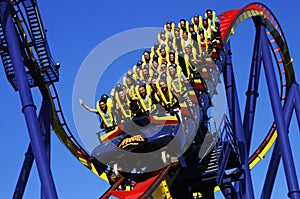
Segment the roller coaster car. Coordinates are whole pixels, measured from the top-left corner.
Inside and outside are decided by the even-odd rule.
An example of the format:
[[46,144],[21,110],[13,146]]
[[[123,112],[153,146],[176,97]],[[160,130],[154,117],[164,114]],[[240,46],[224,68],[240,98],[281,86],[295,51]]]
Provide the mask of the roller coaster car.
[[[191,119],[186,120],[185,123],[189,127],[184,130],[181,125],[176,116],[157,116],[147,115],[145,116],[137,117],[118,126],[109,136],[105,136],[102,143],[93,150],[92,155],[94,157],[101,162],[110,165],[112,168],[114,164],[118,164],[122,168],[129,168],[129,170],[136,168],[134,163],[139,164],[139,167],[147,167],[155,161],[160,161],[163,163],[167,163],[163,161],[161,155],[163,151],[172,156],[177,157],[179,153],[187,149],[188,145],[188,140],[190,141],[194,138],[191,132],[195,132],[196,130],[195,122],[191,121]],[[143,153],[147,153],[147,162],[138,157],[145,156]],[[129,163],[132,166],[128,166]]]

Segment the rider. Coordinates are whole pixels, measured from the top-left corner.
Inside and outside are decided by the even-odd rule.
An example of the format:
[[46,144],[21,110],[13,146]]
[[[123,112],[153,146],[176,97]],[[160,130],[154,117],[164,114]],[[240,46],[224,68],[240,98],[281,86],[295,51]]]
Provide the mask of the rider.
[[116,123],[113,112],[112,105],[112,100],[108,95],[104,94],[102,94],[100,100],[97,101],[96,105],[96,109],[93,109],[91,108],[82,101],[82,99],[79,99],[79,103],[87,110],[91,112],[95,113],[100,116],[101,121],[100,128],[105,129],[106,133],[107,132],[114,130]]
[[177,97],[173,91],[171,89],[171,81],[166,74],[162,74],[160,78],[158,80],[158,84],[156,84],[157,88],[157,94],[159,98],[161,106],[164,107],[165,110],[167,115],[176,115],[180,121],[182,121],[179,101]]
[[140,84],[135,87],[138,101],[138,103],[144,114],[148,114],[152,112],[154,108],[153,105],[153,103],[151,97],[151,86],[144,81],[143,80]]
[[118,123],[122,123],[130,119],[131,117],[130,102],[130,98],[133,96],[129,96],[126,90],[126,87],[123,85],[119,83],[118,83],[115,88],[115,94],[116,108],[115,106],[116,112],[116,118]]

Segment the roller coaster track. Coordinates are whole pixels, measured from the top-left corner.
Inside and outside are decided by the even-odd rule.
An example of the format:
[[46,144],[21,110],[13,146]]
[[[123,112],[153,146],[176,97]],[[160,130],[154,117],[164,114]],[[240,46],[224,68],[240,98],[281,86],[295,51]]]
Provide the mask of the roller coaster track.
[[[23,47],[22,52],[27,59],[29,71],[37,71],[43,73],[42,77],[44,84],[35,82],[36,76],[28,71],[28,79],[31,79],[32,87],[38,85],[44,98],[50,99],[52,104],[52,126],[53,130],[62,142],[81,163],[97,175],[105,179],[107,177],[98,173],[95,165],[93,159],[77,141],[71,131],[66,122],[60,102],[59,97],[54,84],[49,81],[51,79],[58,81],[58,77],[55,71],[55,63],[51,57],[46,38],[35,1],[30,0],[18,2],[12,5],[14,17],[14,21],[20,37],[20,41]],[[287,43],[281,27],[273,13],[264,5],[260,3],[252,3],[240,9],[230,10],[219,15],[221,30],[221,34],[223,42],[227,42],[234,30],[240,23],[249,18],[260,16],[264,19],[265,26],[268,31],[269,44],[272,49],[276,62],[280,79],[281,102],[284,104],[289,92],[291,84],[295,81],[295,77],[291,58],[288,49]],[[276,126],[272,123],[271,127],[262,143],[249,158],[249,163],[251,168],[260,161],[270,148],[275,141],[277,136]],[[15,82],[12,71],[12,65],[10,56],[7,51],[7,43],[1,26],[0,28],[0,36],[1,44],[0,53],[8,79],[16,90],[18,88]],[[26,17],[22,14],[20,6],[22,4],[27,15],[28,23],[25,23]],[[38,60],[34,59],[38,56]]]
[[[11,9],[13,16],[14,21],[19,38],[18,38],[20,43],[22,55],[24,60],[24,64],[28,69],[26,72],[26,74],[30,87],[33,87],[48,83],[52,81],[54,82],[58,81],[59,77],[57,70],[58,65],[54,61],[51,55],[50,50],[48,46],[47,40],[36,2],[33,0],[27,0],[25,1],[17,1],[12,4]],[[0,31],[0,36],[1,44],[0,53],[7,77],[10,82],[15,90],[18,90],[18,86],[17,86],[12,65],[11,58],[7,50],[7,42],[1,24]]]
[[[235,28],[243,21],[251,17],[259,16],[263,16],[266,29],[270,32],[267,32],[270,46],[273,52],[276,62],[278,69],[280,80],[280,90],[281,100],[283,104],[287,97],[291,84],[295,81],[295,77],[292,63],[292,59],[289,53],[287,43],[281,27],[278,21],[273,13],[264,5],[260,3],[253,3],[248,5],[241,9],[231,10],[223,13],[219,15],[222,39],[224,42],[228,41]],[[277,135],[276,126],[272,123],[271,127],[262,143],[249,158],[250,169],[261,160],[276,140]]]

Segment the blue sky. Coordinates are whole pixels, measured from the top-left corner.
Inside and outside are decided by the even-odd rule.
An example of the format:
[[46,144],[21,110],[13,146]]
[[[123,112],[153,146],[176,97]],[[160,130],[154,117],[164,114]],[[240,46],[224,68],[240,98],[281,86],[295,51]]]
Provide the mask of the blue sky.
[[[73,119],[72,98],[75,79],[80,67],[90,52],[99,44],[110,37],[127,30],[144,27],[162,27],[166,21],[171,20],[177,23],[182,18],[190,20],[195,13],[203,15],[207,8],[211,8],[219,14],[228,10],[240,8],[253,1],[233,1],[225,0],[195,1],[189,0],[183,1],[139,1],[135,0],[129,1],[76,1],[72,3],[68,1],[38,1],[44,26],[47,30],[48,41],[54,59],[61,64],[60,75],[60,82],[56,83],[57,88],[66,120],[74,135],[79,138]],[[2,66],[0,70],[0,85],[2,96],[0,101],[2,105],[1,124],[0,128],[2,135],[0,142],[0,148],[3,154],[0,166],[0,198],[11,198],[15,187],[29,141],[29,136],[21,109],[19,96],[8,83]],[[98,198],[108,188],[108,184],[83,166],[77,159],[73,157],[66,147],[62,145],[54,133],[52,133],[51,160],[51,167],[57,191],[59,198]],[[232,39],[233,58],[238,87],[241,91],[239,97],[242,105],[245,100],[245,88],[247,84],[249,67],[251,62],[254,33],[254,26],[250,19],[238,26]],[[290,53],[293,58],[296,77],[299,81],[298,55],[300,42],[296,32],[298,13],[297,1],[293,0],[288,2],[276,0],[274,1],[259,1],[268,6],[275,15],[284,31],[289,47]],[[273,120],[270,114],[270,105],[263,77],[260,90],[260,102],[257,107],[256,130],[253,139],[253,148],[258,145]],[[113,79],[118,79],[120,74],[125,73],[127,68],[132,67],[140,57],[139,51],[135,51],[114,61],[109,72],[109,78],[103,79],[97,87],[97,93],[106,92],[112,87]],[[270,154],[269,152],[264,159],[251,171],[254,186],[255,196],[259,198]],[[40,198],[40,185],[36,167],[34,164],[24,196],[25,199]],[[294,156],[298,174],[300,175],[299,148],[295,143],[300,140],[299,130],[294,115],[290,130]],[[285,184],[279,186],[279,182],[286,182],[281,163],[272,198],[287,198],[287,188]],[[41,98],[36,89],[32,89],[36,106],[40,108]],[[157,37],[152,37],[154,43]],[[93,101],[96,99],[85,99]]]

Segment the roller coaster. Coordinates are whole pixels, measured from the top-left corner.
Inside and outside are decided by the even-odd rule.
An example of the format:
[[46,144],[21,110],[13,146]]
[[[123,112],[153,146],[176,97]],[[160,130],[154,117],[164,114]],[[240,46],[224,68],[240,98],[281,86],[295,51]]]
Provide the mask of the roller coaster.
[[[209,51],[198,43],[197,52],[202,61],[200,66],[188,59],[185,52],[175,51],[177,62],[189,83],[188,101],[181,102],[181,117],[175,112],[165,115],[147,113],[116,125],[113,131],[99,137],[101,143],[90,153],[78,142],[67,124],[63,114],[58,93],[54,84],[59,81],[59,65],[52,57],[38,7],[35,0],[26,0],[22,1],[0,1],[1,15],[0,37],[1,43],[0,53],[7,79],[19,95],[31,142],[28,149],[26,157],[12,198],[22,198],[33,161],[36,161],[44,198],[58,198],[49,163],[49,136],[51,127],[61,141],[80,162],[98,176],[108,181],[111,186],[100,198],[108,198],[112,196],[118,198],[214,198],[214,192],[220,190],[225,198],[254,198],[253,187],[250,171],[273,146],[273,150],[261,197],[270,199],[280,159],[282,159],[290,198],[300,198],[300,193],[295,166],[288,135],[291,118],[296,113],[298,125],[300,124],[300,94],[293,67],[293,63],[282,28],[274,15],[267,6],[260,3],[252,3],[240,9],[230,10],[219,15],[219,36]],[[248,87],[244,117],[242,120],[233,68],[230,38],[239,24],[251,17],[256,30]],[[263,67],[274,120],[263,141],[251,155],[250,153],[252,135],[255,131],[254,122],[261,70]],[[213,129],[215,124],[209,121],[209,111],[215,107],[214,100],[218,94],[217,86],[223,82],[226,95],[228,111]],[[127,155],[140,158],[139,154],[155,151],[160,151],[151,157],[153,162],[160,162],[159,167],[152,168],[150,162],[142,162],[142,166],[147,168],[138,174],[129,171],[141,165],[126,166]],[[38,87],[43,100],[38,117],[32,98],[31,88]],[[198,152],[205,148],[204,155],[200,157]],[[159,129],[155,135],[146,134]],[[163,96],[161,92],[158,87],[158,96]],[[123,169],[127,168],[129,172],[122,171],[118,166]],[[193,52],[195,46],[189,46]],[[174,146],[168,146],[174,141]],[[115,179],[110,178],[114,173]],[[159,46],[163,42],[159,39]],[[111,160],[112,156],[117,158]],[[133,125],[138,129],[133,129]]]

